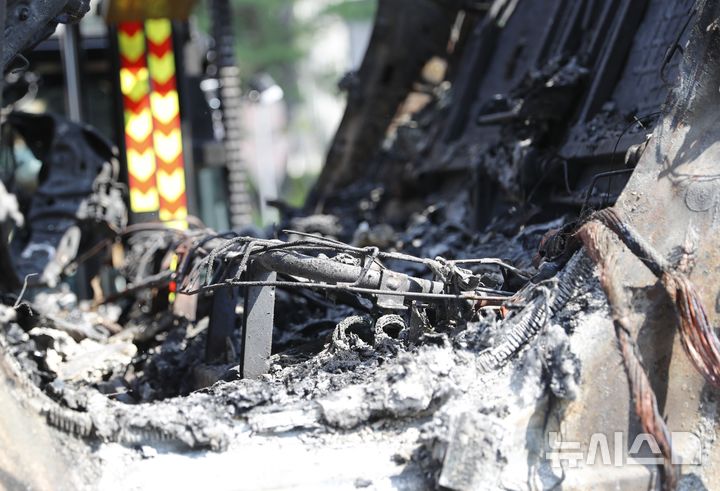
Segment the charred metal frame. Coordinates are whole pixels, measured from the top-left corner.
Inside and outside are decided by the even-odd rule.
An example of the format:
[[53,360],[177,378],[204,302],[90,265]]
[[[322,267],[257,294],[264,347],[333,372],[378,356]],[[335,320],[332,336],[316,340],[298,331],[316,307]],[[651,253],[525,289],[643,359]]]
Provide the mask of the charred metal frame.
[[[480,277],[465,269],[461,269],[457,264],[486,264],[526,278],[526,273],[498,259],[464,259],[452,261],[441,258],[425,259],[399,253],[383,252],[375,248],[358,248],[331,239],[290,231],[285,232],[298,238],[293,242],[238,236],[234,237],[220,236],[205,229],[186,231],[165,229],[167,244],[159,250],[157,240],[147,240],[142,254],[155,256],[160,253],[167,257],[175,255],[179,258],[177,272],[142,271],[121,295],[133,294],[144,289],[154,289],[176,285],[175,292],[184,297],[211,293],[210,317],[205,357],[208,363],[231,362],[226,356],[237,325],[238,300],[243,299],[241,337],[240,370],[244,378],[254,378],[268,372],[272,341],[276,288],[296,288],[351,292],[374,298],[376,306],[382,310],[404,310],[411,299],[441,306],[466,303],[477,309],[496,308],[510,297],[512,293],[484,286]],[[386,268],[381,261],[386,259],[423,264],[435,279],[415,277]],[[135,229],[137,233],[158,233],[143,227]],[[153,261],[143,260],[138,263],[149,264]]]

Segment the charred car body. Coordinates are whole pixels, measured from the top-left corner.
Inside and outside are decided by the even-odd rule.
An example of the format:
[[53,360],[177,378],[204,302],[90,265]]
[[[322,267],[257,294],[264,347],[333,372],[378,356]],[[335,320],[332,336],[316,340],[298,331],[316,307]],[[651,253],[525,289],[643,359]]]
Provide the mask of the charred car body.
[[[207,485],[239,489],[365,487],[411,489],[715,489],[720,456],[716,440],[720,378],[717,263],[717,107],[720,102],[720,2],[609,1],[498,1],[380,0],[367,56],[359,70],[343,78],[349,104],[306,210],[287,210],[283,231],[252,236],[239,230],[218,233],[190,219],[184,228],[154,222],[127,225],[112,149],[88,129],[49,117],[9,116],[5,124],[23,134],[43,166],[38,192],[29,200],[7,200],[6,225],[19,216],[2,257],[6,276],[0,355],[5,446],[14,449],[0,464],[3,481],[46,487],[137,487]],[[84,298],[66,286],[81,267],[93,280]],[[6,43],[4,59],[12,59],[18,48]],[[75,174],[67,191],[60,185]]]

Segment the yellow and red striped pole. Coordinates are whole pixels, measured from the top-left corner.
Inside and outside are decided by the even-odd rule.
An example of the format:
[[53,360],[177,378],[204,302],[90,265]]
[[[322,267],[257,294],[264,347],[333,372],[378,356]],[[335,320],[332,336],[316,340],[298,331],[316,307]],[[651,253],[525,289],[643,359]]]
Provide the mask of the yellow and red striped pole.
[[154,19],[144,22],[126,22],[118,25],[121,71],[120,77],[125,113],[125,136],[131,210],[135,214],[152,212],[157,213],[160,220],[186,226],[188,216],[181,122],[171,21],[167,19]]
[[153,19],[145,22],[148,45],[148,64],[152,90],[150,98],[154,126],[153,141],[158,168],[156,178],[159,195],[159,218],[164,221],[185,222],[188,216],[179,99],[177,90],[175,57],[173,46],[171,21],[167,19]]
[[139,22],[128,22],[118,25],[118,36],[120,56],[120,78],[124,109],[126,155],[128,171],[131,211],[136,214],[140,213],[157,212],[159,207],[159,197],[155,177],[157,169],[153,144],[153,118],[151,108],[149,74],[146,59],[146,45],[143,24]]

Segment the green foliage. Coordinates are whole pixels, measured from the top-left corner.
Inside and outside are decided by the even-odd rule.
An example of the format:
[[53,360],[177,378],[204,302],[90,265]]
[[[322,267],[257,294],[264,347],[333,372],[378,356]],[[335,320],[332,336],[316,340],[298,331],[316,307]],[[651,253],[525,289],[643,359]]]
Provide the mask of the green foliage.
[[[267,72],[282,86],[290,102],[296,101],[299,97],[295,81],[294,66],[306,53],[308,45],[307,41],[315,30],[321,27],[324,20],[331,16],[339,16],[349,21],[371,19],[375,9],[376,0],[336,0],[321,11],[319,17],[306,22],[301,22],[293,16],[293,9],[297,0],[231,0],[233,7],[233,19],[235,27],[236,53],[243,80],[255,73]],[[205,0],[198,3],[196,14],[199,26],[204,32],[209,32],[210,26],[208,11],[210,0]]]
[[294,0],[233,0],[235,32],[237,47],[238,60],[245,70],[251,72],[264,71],[274,64],[292,62],[303,54],[297,49],[294,41],[298,34],[298,27],[293,20],[292,8]]
[[315,176],[306,173],[304,176],[297,178],[288,177],[284,183],[282,193],[283,200],[292,207],[299,208],[303,206],[311,188],[315,181]]
[[374,14],[376,6],[376,0],[341,0],[327,7],[323,11],[323,15],[337,15],[349,21],[358,20],[367,20],[372,18]]

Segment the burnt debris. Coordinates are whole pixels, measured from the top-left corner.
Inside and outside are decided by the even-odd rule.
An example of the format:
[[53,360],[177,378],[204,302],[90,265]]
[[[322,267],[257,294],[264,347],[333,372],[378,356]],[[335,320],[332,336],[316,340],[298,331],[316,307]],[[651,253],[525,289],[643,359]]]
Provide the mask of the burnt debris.
[[[232,454],[261,441],[272,446],[277,436],[292,436],[303,449],[372,446],[389,451],[390,470],[338,480],[363,488],[385,478],[395,488],[498,489],[618,487],[674,489],[712,480],[712,472],[687,467],[693,451],[671,432],[697,435],[705,459],[716,466],[714,436],[717,429],[718,339],[713,329],[718,286],[709,273],[717,268],[717,251],[698,235],[715,236],[718,202],[707,186],[716,181],[717,19],[720,2],[610,1],[380,1],[369,50],[360,70],[343,78],[349,105],[311,199],[303,211],[273,202],[285,216],[278,230],[217,232],[192,218],[186,223],[128,223],[112,149],[92,130],[54,117],[11,114],[6,124],[23,137],[43,165],[38,190],[30,196],[7,179],[2,230],[10,245],[0,248],[5,274],[0,342],[0,375],[15,381],[14,394],[64,434],[118,453],[132,465],[161,458],[156,449],[178,456]],[[653,436],[655,461],[618,473],[568,465],[551,434],[586,448],[601,435],[621,433],[627,455],[637,435]],[[74,451],[95,463],[98,449],[82,445]]]

